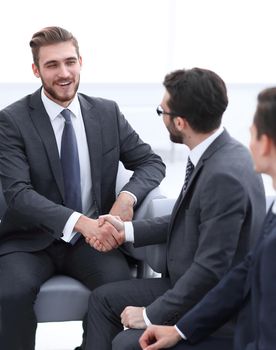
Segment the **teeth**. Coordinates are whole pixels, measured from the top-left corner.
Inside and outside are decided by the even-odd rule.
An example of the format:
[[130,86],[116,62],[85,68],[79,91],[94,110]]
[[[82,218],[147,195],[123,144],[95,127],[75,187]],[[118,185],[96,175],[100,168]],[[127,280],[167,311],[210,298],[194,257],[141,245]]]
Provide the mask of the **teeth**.
[[60,83],[61,86],[64,86],[70,84],[70,82],[66,82],[64,83]]

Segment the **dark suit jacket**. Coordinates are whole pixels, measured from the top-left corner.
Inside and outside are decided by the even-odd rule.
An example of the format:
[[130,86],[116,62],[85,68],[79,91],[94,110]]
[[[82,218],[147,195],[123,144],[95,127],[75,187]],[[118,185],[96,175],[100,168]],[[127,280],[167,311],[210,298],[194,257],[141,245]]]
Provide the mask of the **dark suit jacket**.
[[255,173],[250,155],[247,149],[231,137],[225,130],[206,150],[199,161],[193,173],[184,196],[180,195],[173,210],[172,215],[147,221],[134,222],[135,245],[139,246],[167,241],[167,268],[172,288],[145,309],[151,322],[157,324],[173,324],[205,295],[207,291],[214,287],[230,268],[242,260],[260,230],[265,214],[265,196],[262,182],[260,176]]
[[211,333],[230,318],[239,312],[238,319],[235,331],[234,346],[234,350],[274,350],[276,346],[276,271],[275,267],[276,239],[276,215],[269,213],[265,222],[263,230],[263,234],[252,253],[250,253],[242,263],[235,268],[211,291],[206,296],[201,302],[176,324],[185,334],[190,342],[194,343],[199,341]]
[[[4,214],[0,227],[0,254],[12,251],[33,251],[42,249],[50,244],[53,240],[61,237],[64,226],[72,211],[64,206],[64,191],[62,173],[55,137],[50,121],[41,99],[41,89],[29,95],[7,107],[0,112],[0,164],[1,180],[4,194],[8,207]],[[108,213],[115,199],[115,185],[119,159],[127,169],[134,170],[134,174],[124,188],[137,196],[137,207],[149,191],[160,183],[165,173],[165,167],[160,157],[153,153],[149,145],[144,143],[134,131],[120,112],[117,104],[112,101],[98,98],[92,98],[82,94],[78,94],[84,122],[90,156],[93,193],[91,193],[98,214]]]

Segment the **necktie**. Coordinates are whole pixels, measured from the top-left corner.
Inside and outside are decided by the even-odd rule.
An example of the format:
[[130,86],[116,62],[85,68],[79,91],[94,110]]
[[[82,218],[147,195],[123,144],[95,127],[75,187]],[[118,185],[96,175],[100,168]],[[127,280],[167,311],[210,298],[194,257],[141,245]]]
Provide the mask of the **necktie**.
[[80,177],[80,168],[78,150],[76,137],[72,123],[71,118],[71,113],[68,109],[64,109],[61,113],[65,120],[61,143],[61,162],[63,173],[64,184],[65,194],[65,204],[67,207],[79,212],[82,212],[81,192]]
[[190,157],[188,157],[188,160],[186,168],[186,172],[185,179],[183,187],[183,192],[185,192],[188,185],[189,180],[194,169],[194,166],[190,159]]

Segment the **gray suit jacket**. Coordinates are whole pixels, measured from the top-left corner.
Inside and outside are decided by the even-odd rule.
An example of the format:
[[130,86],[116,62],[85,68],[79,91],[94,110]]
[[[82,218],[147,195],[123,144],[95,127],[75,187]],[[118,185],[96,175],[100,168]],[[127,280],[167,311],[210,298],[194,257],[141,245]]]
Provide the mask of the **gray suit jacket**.
[[149,318],[155,324],[173,324],[205,295],[226,273],[231,267],[241,261],[255,240],[265,216],[265,197],[263,185],[260,176],[255,173],[250,155],[247,149],[231,137],[225,130],[209,147],[201,157],[193,173],[184,196],[180,194],[173,210],[172,215],[151,220],[134,222],[135,245],[140,246],[157,243],[167,242],[167,269],[172,288],[147,307],[146,311]]
[[[29,95],[7,107],[0,112],[0,173],[3,190],[7,205],[0,227],[0,254],[6,253],[10,251],[33,251],[42,249],[49,245],[53,240],[61,237],[63,228],[72,211],[64,206],[64,190],[62,172],[54,133],[48,116],[41,99],[41,89]],[[115,199],[115,186],[119,160],[123,163],[126,168],[135,171],[129,182],[124,188],[137,196],[137,207],[149,191],[158,185],[164,177],[165,167],[160,157],[153,153],[149,145],[144,143],[124,118],[115,102],[98,98],[92,98],[82,94],[78,94],[84,122],[90,156],[93,193],[91,193],[98,214],[108,213]]]

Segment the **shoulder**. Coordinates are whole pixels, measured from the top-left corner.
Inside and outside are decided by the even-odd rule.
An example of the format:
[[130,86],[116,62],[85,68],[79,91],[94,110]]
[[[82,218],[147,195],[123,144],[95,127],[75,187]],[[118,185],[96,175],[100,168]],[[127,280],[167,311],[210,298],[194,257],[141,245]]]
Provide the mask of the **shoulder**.
[[78,93],[79,100],[81,105],[89,104],[91,107],[103,109],[118,109],[118,106],[116,102],[115,101],[99,97],[94,97],[86,95],[87,94]]
[[16,101],[2,109],[0,112],[2,114],[13,114],[19,111],[19,110],[23,110],[27,108],[29,104],[29,101],[30,95],[28,95],[17,101]]
[[3,109],[0,111],[0,115],[3,116],[14,116],[12,117],[17,118],[22,119],[25,114],[30,112],[30,110],[38,106],[40,107],[42,106],[41,95],[41,89],[39,89],[34,92],[35,93],[29,94],[18,100],[7,106]]
[[205,159],[206,166],[211,168],[216,171],[219,169],[223,172],[237,172],[238,174],[242,171],[248,170],[253,171],[253,162],[248,148],[244,145],[229,135],[229,134],[225,132],[217,138],[210,146],[206,151],[203,157],[204,161]]

